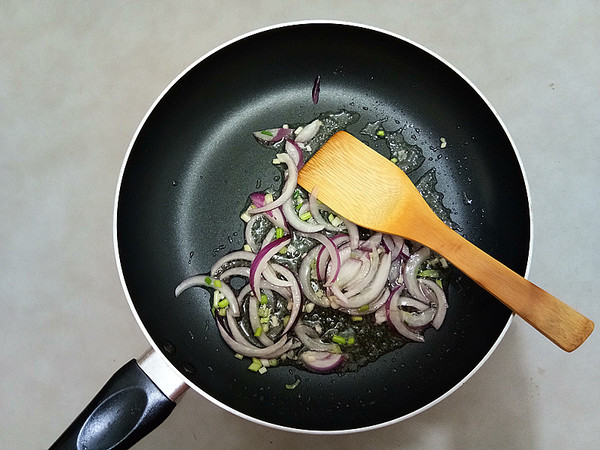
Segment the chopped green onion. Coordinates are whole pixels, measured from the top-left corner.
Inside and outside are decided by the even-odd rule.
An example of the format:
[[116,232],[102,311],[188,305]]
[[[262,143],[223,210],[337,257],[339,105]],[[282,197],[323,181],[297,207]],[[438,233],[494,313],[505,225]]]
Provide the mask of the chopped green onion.
[[292,384],[287,384],[285,385],[286,389],[292,390],[296,388],[300,383],[301,382],[300,378],[296,377],[296,379],[294,383]]
[[437,285],[441,288],[443,288],[443,285],[441,280],[440,279],[436,279],[435,281]]
[[381,129],[382,130],[379,130],[376,132],[377,136],[381,137],[385,136],[385,131]]
[[276,232],[275,234],[277,239],[283,237],[284,233],[284,232],[283,228],[278,227],[276,228]]
[[229,301],[226,299],[222,299],[224,300],[219,301],[217,305],[220,308],[224,308],[228,306],[229,306]]
[[270,359],[268,360],[269,364],[270,367],[274,367],[278,365],[278,360],[276,359]]
[[296,189],[293,194],[292,198],[295,199],[297,199],[300,195],[301,193],[299,189]]
[[261,295],[260,304],[262,305],[266,305],[268,302],[268,297],[264,294]]
[[335,218],[335,216],[334,215],[330,213],[328,216],[329,223],[330,222],[332,222]]
[[283,321],[283,325],[285,328],[289,322],[291,316],[290,315],[285,315],[287,316],[284,316]]
[[222,286],[222,284],[220,280],[216,279],[212,281],[214,282],[213,283],[216,288],[221,288]]
[[331,220],[332,225],[337,227],[338,226],[342,223],[342,219],[338,216]]
[[245,357],[244,356],[238,353],[237,353],[233,356],[236,358],[241,360]]
[[257,337],[261,336],[263,329],[262,327],[259,327],[255,330],[254,335],[256,337]]
[[251,216],[246,212],[245,212],[241,214],[240,218],[245,222],[249,222],[251,218]]
[[300,216],[299,216],[301,220],[306,221],[312,217],[310,211],[308,211],[306,212]]
[[218,310],[218,314],[221,316],[226,316],[227,312],[225,308],[223,308]]
[[249,367],[248,365],[248,370],[255,372],[258,372],[262,365],[260,362],[261,361],[255,361],[257,362],[253,362]]
[[332,338],[332,342],[343,345],[347,343],[346,339],[343,337],[338,335],[334,335]]
[[285,246],[279,250],[279,254],[286,254],[288,250],[287,246]]
[[207,276],[204,281],[206,281],[204,282],[208,285],[210,285],[212,282],[211,278]]
[[267,371],[267,368],[263,366],[258,369],[258,373],[263,374]]
[[367,304],[365,305],[364,305],[358,308],[358,311],[363,312],[369,310],[369,305]]
[[264,199],[266,204],[267,203],[272,203],[273,201],[273,195],[270,193],[266,193]]
[[362,321],[363,319],[363,317],[361,316],[352,316],[352,319],[351,320],[355,322]]
[[439,278],[440,276],[440,272],[434,269],[426,269],[421,271],[420,271],[417,276],[420,277],[424,277]]
[[264,324],[267,324],[269,321],[269,317],[260,317],[260,322]]
[[264,130],[260,132],[261,134],[273,137],[273,135],[270,131],[266,130]]
[[252,251],[251,247],[249,246],[251,245],[245,244],[244,243],[243,249],[246,251]]
[[353,345],[355,342],[355,338],[356,337],[353,336],[349,337],[347,341],[348,345]]
[[396,157],[392,157],[390,161],[394,163],[394,164],[398,162],[398,159]]
[[261,317],[268,317],[270,314],[270,308],[264,305],[261,305],[258,310],[258,316]]

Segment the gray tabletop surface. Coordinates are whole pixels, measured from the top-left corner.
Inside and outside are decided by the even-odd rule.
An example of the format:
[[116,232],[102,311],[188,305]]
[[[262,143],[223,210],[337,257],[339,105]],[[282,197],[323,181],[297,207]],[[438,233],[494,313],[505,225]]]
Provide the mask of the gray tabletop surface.
[[[136,1],[1,1],[0,8],[0,447],[8,449],[47,448],[116,369],[149,347],[123,295],[113,252],[113,202],[120,166],[134,132],[152,102],[181,71],[211,49],[243,33],[282,22],[322,18],[358,22],[389,30],[422,44],[452,63],[484,93],[505,123],[519,151],[530,188],[534,229],[529,278],[597,322],[600,317],[599,232],[600,214],[600,1],[585,1],[367,1]],[[251,423],[219,408],[191,390],[162,426],[135,446],[139,449],[246,449],[430,449],[496,448],[503,449],[600,448],[600,335],[597,330],[584,345],[570,355],[560,350],[516,317],[502,342],[483,367],[453,395],[414,418],[382,429],[349,435],[323,436],[289,433]]]

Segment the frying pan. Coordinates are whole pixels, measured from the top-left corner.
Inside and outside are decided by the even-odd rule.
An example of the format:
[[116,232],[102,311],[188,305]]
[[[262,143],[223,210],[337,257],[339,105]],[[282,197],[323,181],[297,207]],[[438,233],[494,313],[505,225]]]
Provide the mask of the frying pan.
[[[174,288],[187,276],[208,272],[218,257],[243,246],[243,223],[239,218],[250,192],[281,187],[281,174],[272,164],[273,152],[258,145],[252,131],[308,122],[325,112],[343,110],[360,113],[360,119],[346,129],[357,136],[366,123],[387,118],[383,125],[390,130],[402,129],[406,140],[422,149],[425,163],[409,175],[414,180],[435,168],[438,189],[459,233],[520,274],[525,274],[530,251],[530,212],[526,182],[515,147],[496,113],[474,86],[446,62],[419,45],[391,33],[360,25],[335,22],[303,22],[276,26],[247,34],[213,51],[190,66],[159,97],[136,132],[123,165],[115,206],[115,249],[124,289],[133,313],[153,348],[147,358],[216,404],[249,420],[281,429],[314,433],[339,433],[371,429],[406,419],[433,405],[462,385],[490,355],[505,333],[513,314],[459,272],[453,272],[448,289],[449,310],[441,330],[427,330],[425,343],[408,344],[357,370],[343,375],[311,373],[287,366],[270,369],[262,375],[247,370],[248,362],[237,360],[220,337],[210,310],[210,294],[203,289],[190,289],[175,299]],[[185,388],[175,387],[162,395],[152,378],[153,369],[142,371],[134,360],[116,375],[54,445],[58,447],[99,444],[129,446],[166,417],[174,405],[173,399]],[[310,93],[316,76],[321,76],[320,100],[314,105]],[[125,420],[115,414],[123,400],[134,413]],[[374,148],[389,157],[389,151],[381,141],[373,141]],[[294,390],[285,388],[298,378],[300,382]],[[440,146],[442,136],[448,145]]]

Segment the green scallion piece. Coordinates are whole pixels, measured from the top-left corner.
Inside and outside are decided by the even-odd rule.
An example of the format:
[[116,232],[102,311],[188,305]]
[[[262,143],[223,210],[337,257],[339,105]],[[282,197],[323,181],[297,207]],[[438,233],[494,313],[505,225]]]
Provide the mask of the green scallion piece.
[[216,279],[213,282],[214,286],[217,288],[221,288],[222,286],[222,284],[220,280]]
[[392,157],[390,161],[394,163],[394,164],[398,162],[398,159],[396,157]]
[[226,316],[227,312],[228,311],[224,308],[220,308],[222,309],[218,309],[218,314],[223,317]]
[[230,305],[228,299],[224,299],[220,301],[219,301],[217,305],[220,308],[224,308]]
[[268,302],[268,296],[267,298],[266,294],[262,294],[261,296],[260,303],[262,305],[266,305]]
[[296,379],[294,383],[292,384],[287,384],[285,385],[286,389],[292,390],[296,388],[300,383],[301,382],[300,378],[296,377]]
[[361,316],[352,316],[352,319],[351,320],[355,322],[362,321],[363,319],[363,317]]
[[273,137],[273,135],[270,131],[266,130],[264,130],[260,132],[261,134]]
[[334,335],[332,338],[332,342],[342,345],[345,345],[347,342],[345,338],[341,336],[337,335]]
[[248,365],[248,370],[255,372],[258,372],[259,370],[262,366],[262,365],[259,360],[258,362],[253,362],[249,367]]
[[289,322],[291,316],[290,315],[285,315],[287,316],[284,316],[283,321],[283,325],[285,328]]
[[276,232],[275,234],[277,239],[282,238],[284,234],[284,230],[282,228],[278,227],[276,228]]
[[376,132],[377,136],[382,137],[386,136],[385,135],[385,131],[381,129]]
[[312,216],[309,210],[303,214],[299,216],[300,219],[304,221],[306,221],[312,217]]
[[353,336],[349,337],[347,341],[348,345],[353,345],[355,342],[355,338],[356,337]]
[[369,305],[367,304],[362,306],[357,309],[361,312],[363,312],[369,310]]
[[421,271],[420,271],[417,276],[420,277],[440,278],[440,272],[434,269],[426,269]]
[[262,335],[263,329],[262,327],[259,327],[255,330],[254,335],[256,337],[258,337]]
[[276,367],[278,364],[278,360],[276,359],[269,359],[268,362],[269,362],[269,366],[272,367]]
[[244,356],[238,353],[237,353],[233,356],[236,358],[241,360],[245,357]]
[[212,279],[211,278],[207,276],[204,281],[206,281],[204,282],[208,285],[211,285],[212,281]]
[[287,246],[285,246],[279,250],[279,254],[286,254],[288,249]]
[[441,280],[440,279],[436,279],[435,281],[437,285],[441,288],[443,288],[443,285]]

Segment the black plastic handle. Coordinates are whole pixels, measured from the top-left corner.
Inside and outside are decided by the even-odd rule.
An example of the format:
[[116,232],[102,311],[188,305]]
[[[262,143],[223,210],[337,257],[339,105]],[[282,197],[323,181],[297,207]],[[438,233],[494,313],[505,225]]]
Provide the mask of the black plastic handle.
[[169,399],[154,383],[138,365],[135,359],[130,361],[116,372],[82,412],[49,449],[85,449],[89,450],[102,449],[122,449],[129,448],[153,430],[165,420],[177,404]]

